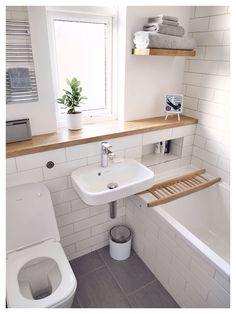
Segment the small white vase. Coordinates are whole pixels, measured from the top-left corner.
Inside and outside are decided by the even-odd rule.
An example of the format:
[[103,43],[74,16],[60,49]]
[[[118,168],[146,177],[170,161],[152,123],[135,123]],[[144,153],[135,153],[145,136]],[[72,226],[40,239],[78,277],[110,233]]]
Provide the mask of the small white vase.
[[82,129],[82,112],[77,112],[73,114],[66,114],[67,120],[67,126],[69,130],[77,130]]

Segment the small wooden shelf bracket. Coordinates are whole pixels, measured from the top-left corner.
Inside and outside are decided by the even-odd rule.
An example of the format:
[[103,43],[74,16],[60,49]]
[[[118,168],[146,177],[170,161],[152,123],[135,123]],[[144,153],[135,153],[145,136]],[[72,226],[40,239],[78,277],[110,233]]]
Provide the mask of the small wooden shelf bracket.
[[155,185],[151,188],[138,194],[150,193],[157,199],[147,204],[148,207],[152,207],[166,203],[195,192],[199,191],[208,187],[220,181],[222,178],[218,177],[210,179],[203,175],[207,171],[203,168],[192,173],[174,178]]

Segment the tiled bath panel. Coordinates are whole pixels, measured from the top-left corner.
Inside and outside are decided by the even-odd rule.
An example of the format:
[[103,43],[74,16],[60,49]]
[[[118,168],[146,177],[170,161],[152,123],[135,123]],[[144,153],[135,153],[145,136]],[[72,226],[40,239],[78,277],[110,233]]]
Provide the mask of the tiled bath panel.
[[134,251],[132,251],[130,256],[127,260],[121,261],[113,260],[110,256],[108,246],[83,256],[75,259],[70,262],[75,275],[77,279],[77,289],[72,307],[76,308],[80,307],[87,308],[175,308],[179,306],[174,300]]
[[[108,244],[108,231],[114,225],[124,223],[125,211],[124,200],[118,200],[118,207],[117,216],[114,220],[109,218],[109,205],[89,206],[83,202],[73,188],[71,183],[70,174],[75,169],[100,162],[101,141],[86,144],[77,145],[70,147],[16,157],[17,158],[8,158],[6,162],[7,168],[7,187],[32,182],[41,182],[45,184],[50,191],[58,224],[62,245],[69,260],[73,259],[105,246]],[[116,161],[120,158],[132,158],[141,161],[143,144],[145,145],[163,140],[178,138],[182,137],[183,141],[175,141],[177,146],[180,150],[178,159],[163,163],[149,167],[156,173],[189,164],[191,159],[192,146],[196,125],[189,125],[181,127],[174,128],[118,138],[108,140],[112,146],[112,150],[116,155]],[[47,161],[53,161],[55,165],[50,170],[46,166]]]

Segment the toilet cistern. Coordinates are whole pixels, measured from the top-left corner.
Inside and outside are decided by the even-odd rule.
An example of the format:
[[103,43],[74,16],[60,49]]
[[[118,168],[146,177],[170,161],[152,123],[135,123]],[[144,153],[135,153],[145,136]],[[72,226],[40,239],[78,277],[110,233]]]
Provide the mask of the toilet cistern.
[[108,162],[110,158],[112,161],[115,155],[115,154],[108,149],[112,147],[110,143],[106,142],[102,142],[101,145],[101,167],[105,168],[108,167]]

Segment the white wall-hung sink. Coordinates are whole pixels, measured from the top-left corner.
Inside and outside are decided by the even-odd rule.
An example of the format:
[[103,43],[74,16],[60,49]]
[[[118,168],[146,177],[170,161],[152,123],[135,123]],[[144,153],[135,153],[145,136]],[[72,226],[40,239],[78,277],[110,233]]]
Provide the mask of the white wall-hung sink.
[[117,162],[109,165],[106,169],[96,165],[80,168],[72,172],[72,184],[75,189],[83,201],[89,205],[99,205],[115,201],[142,191],[151,187],[154,183],[154,175],[152,171],[140,163],[135,160],[126,159],[121,162]]

